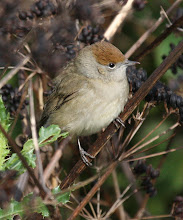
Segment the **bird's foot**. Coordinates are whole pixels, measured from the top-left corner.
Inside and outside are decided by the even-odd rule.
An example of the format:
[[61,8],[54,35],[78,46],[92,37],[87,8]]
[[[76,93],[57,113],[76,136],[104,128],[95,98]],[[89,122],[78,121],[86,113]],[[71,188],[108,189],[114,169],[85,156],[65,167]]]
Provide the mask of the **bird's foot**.
[[119,125],[117,124],[119,124],[125,128],[125,124],[124,123],[120,117],[117,117],[116,120],[115,118],[113,122],[114,124],[118,129]]
[[81,158],[86,165],[88,166],[92,166],[92,163],[88,160],[86,156],[87,156],[92,159],[96,158],[95,157],[86,152],[81,146],[79,139],[78,140],[78,144],[79,150],[81,157]]

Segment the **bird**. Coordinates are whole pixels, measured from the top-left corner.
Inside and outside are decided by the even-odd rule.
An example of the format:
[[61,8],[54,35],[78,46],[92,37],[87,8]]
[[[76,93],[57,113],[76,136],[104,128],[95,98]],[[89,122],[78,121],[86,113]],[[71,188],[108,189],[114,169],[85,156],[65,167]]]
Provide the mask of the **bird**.
[[58,125],[62,131],[67,131],[71,137],[78,139],[78,145],[82,160],[87,166],[91,165],[87,157],[93,158],[93,156],[87,153],[81,146],[79,139],[82,136],[88,136],[99,132],[117,118],[119,114],[123,111],[125,105],[128,99],[129,93],[129,84],[127,79],[126,70],[127,67],[139,63],[137,62],[128,60],[119,49],[110,43],[105,41],[101,41],[87,46],[80,50],[77,56],[68,63],[66,67],[58,71],[58,75],[53,80],[54,87],[44,106],[42,115],[40,121],[40,127],[42,126],[47,127],[52,124]]

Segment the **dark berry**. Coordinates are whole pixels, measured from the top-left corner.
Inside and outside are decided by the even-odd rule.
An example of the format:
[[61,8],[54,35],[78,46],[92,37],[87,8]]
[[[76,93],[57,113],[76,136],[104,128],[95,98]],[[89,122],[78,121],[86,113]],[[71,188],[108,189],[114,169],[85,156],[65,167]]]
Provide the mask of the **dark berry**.
[[19,14],[19,18],[22,20],[26,20],[27,16],[27,13],[24,11],[20,11]]
[[150,173],[150,177],[153,179],[157,178],[157,176],[158,178],[160,174],[159,170],[152,170]]
[[173,93],[170,97],[170,105],[174,108],[178,107],[176,105],[177,103],[176,102],[177,96],[174,94]]
[[139,160],[134,168],[134,173],[137,174],[141,174],[146,172],[147,167],[144,161],[140,160]]

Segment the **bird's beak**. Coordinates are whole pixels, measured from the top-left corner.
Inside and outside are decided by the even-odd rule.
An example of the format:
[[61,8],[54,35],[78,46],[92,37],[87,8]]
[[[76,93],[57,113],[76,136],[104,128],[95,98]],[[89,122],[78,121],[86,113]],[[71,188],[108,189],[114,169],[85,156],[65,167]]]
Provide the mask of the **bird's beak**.
[[140,64],[140,62],[135,61],[131,61],[127,59],[126,59],[124,64],[127,66],[131,66],[136,64]]

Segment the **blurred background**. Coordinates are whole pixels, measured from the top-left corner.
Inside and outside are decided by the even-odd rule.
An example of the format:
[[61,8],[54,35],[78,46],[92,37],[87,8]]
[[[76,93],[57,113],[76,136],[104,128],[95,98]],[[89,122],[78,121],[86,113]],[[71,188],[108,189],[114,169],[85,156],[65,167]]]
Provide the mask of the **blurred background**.
[[[30,121],[29,98],[27,91],[28,83],[31,78],[33,84],[34,104],[37,123],[40,117],[44,103],[52,88],[51,80],[57,75],[58,70],[62,68],[77,55],[78,51],[85,46],[94,43],[103,39],[106,31],[111,22],[128,1],[112,0],[79,0],[61,1],[57,0],[21,1],[1,0],[0,5],[0,81],[15,67],[24,59],[29,56],[29,61],[18,70],[16,74],[12,76],[0,90],[5,106],[11,117],[10,136],[18,143],[24,143],[30,133]],[[167,111],[172,113],[146,140],[146,142],[157,135],[161,137],[148,145],[149,151],[143,152],[139,155],[131,155],[131,159],[142,156],[143,158],[127,165],[133,180],[129,177],[127,169],[122,161],[116,169],[117,179],[121,193],[130,184],[134,184],[134,188],[130,189],[131,193],[135,188],[139,191],[138,196],[132,195],[123,203],[126,214],[132,218],[145,208],[144,216],[169,215],[172,209],[176,196],[180,196],[179,210],[174,211],[174,215],[183,218],[183,168],[183,153],[181,149],[163,156],[159,156],[146,159],[146,156],[155,153],[165,151],[169,149],[182,147],[183,141],[183,130],[181,125],[163,135],[159,134],[168,129],[178,121],[183,122],[183,100],[177,97],[183,97],[183,54],[179,59],[164,75],[154,91],[137,109],[142,112],[147,101],[153,104],[142,125],[126,148],[128,150],[141,140],[161,122],[165,116]],[[133,5],[120,28],[110,41],[125,54],[147,30],[151,28],[160,17],[160,12],[168,10],[176,1],[172,0],[161,1],[157,0],[134,0]],[[133,95],[150,74],[161,64],[163,60],[182,39],[182,27],[181,25],[141,60],[138,69],[129,69],[129,80]],[[79,155],[76,146],[65,147],[63,156],[56,166],[47,183],[48,187],[53,188],[53,186],[58,185],[79,159]],[[157,28],[129,58],[135,61],[135,57],[156,39],[170,25],[169,21],[174,22],[183,15],[183,4],[180,0],[180,4],[175,7],[167,18]],[[79,181],[84,180],[97,173],[97,167],[106,167],[113,161],[111,146],[107,146],[108,151],[104,148],[94,163],[94,168],[89,168],[80,176]],[[114,178],[110,176],[101,188],[101,208],[103,213],[109,209],[115,200]],[[119,144],[123,142],[137,121],[131,116],[127,123],[124,131],[120,130],[112,140],[116,144],[116,138],[120,138]],[[45,168],[57,148],[49,146],[41,150],[43,166]],[[75,197],[80,201],[92,187],[93,183],[74,192]],[[67,207],[61,207],[58,219],[65,219],[69,217],[70,212]],[[88,147],[98,138],[94,136],[81,140]],[[119,210],[114,212],[108,219],[120,219]],[[29,192],[34,188],[29,182],[25,192]],[[147,180],[148,175],[152,176],[157,170],[160,174]],[[165,93],[164,98],[158,98],[161,89]],[[144,185],[145,180],[149,181],[151,189]],[[95,195],[92,201],[95,208],[97,199]],[[160,216],[151,219],[164,219]],[[89,205],[85,208],[91,213]],[[167,220],[175,217],[168,216]],[[177,103],[178,98],[182,104]],[[73,209],[75,204],[72,199]],[[86,219],[79,216],[78,219]]]

